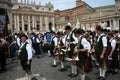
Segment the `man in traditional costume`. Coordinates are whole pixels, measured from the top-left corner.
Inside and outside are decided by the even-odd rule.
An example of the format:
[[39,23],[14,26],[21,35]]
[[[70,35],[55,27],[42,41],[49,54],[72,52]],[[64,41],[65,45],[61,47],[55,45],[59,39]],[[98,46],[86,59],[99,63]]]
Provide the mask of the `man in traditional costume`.
[[32,54],[32,49],[31,45],[27,42],[27,38],[28,38],[24,33],[20,38],[22,42],[21,41],[21,46],[20,46],[18,58],[20,61],[21,65],[23,69],[26,73],[27,80],[31,80],[31,73],[32,75],[31,68]]
[[75,59],[76,61],[77,59],[76,64],[78,66],[78,70],[80,73],[80,80],[85,80],[85,74],[86,76],[84,69],[85,63],[87,56],[89,48],[89,44],[87,40],[86,41],[86,37],[85,39],[83,35],[84,31],[81,29],[77,29],[74,31],[74,35],[78,38],[78,41],[77,48],[74,49],[74,55],[77,55]]
[[[78,41],[77,37],[75,37],[71,27],[72,26],[68,25],[65,27],[66,38],[67,44],[67,49],[68,53],[67,51],[68,58],[66,59],[71,59],[72,60],[73,58],[74,57],[73,52],[75,47],[78,42]],[[77,66],[75,64],[75,60],[74,62],[72,61],[71,62],[71,68],[72,74],[71,72],[68,76],[72,77],[76,77],[77,75]]]
[[103,32],[103,28],[99,25],[97,25],[96,28],[96,32],[98,36],[97,39],[97,41],[94,48],[95,50],[96,59],[99,65],[99,75],[100,76],[96,77],[96,79],[101,80],[105,80],[106,66],[106,54],[107,44],[107,40],[106,36]]
[[65,49],[65,45],[63,41],[64,37],[63,35],[63,31],[58,31],[57,35],[58,37],[58,55],[60,62],[60,67],[59,71],[63,72],[63,71],[67,70],[65,68],[65,52],[61,50],[64,49]]
[[52,67],[56,67],[57,65],[57,54],[56,54],[58,43],[58,39],[54,31],[51,31],[52,38],[50,44],[50,51],[51,55],[53,58],[53,63]]

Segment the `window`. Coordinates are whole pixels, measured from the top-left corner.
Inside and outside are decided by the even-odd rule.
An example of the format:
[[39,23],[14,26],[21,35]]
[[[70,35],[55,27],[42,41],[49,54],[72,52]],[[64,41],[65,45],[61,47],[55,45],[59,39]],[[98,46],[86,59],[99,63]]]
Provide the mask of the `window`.
[[28,25],[25,25],[25,31],[28,31]]
[[49,11],[51,11],[51,8],[49,8]]
[[22,27],[20,25],[20,31],[22,31]]
[[40,28],[38,24],[37,26],[37,30],[40,30]]
[[26,15],[24,15],[24,21],[28,21],[28,16]]
[[110,27],[110,21],[107,21],[107,27]]

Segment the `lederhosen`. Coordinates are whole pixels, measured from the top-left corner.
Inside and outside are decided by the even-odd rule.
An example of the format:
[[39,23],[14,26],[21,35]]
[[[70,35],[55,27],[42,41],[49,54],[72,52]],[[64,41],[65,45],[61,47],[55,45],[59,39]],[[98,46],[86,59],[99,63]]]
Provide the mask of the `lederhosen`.
[[55,56],[53,51],[55,47],[55,45],[54,38],[57,36],[54,36],[51,41],[50,44],[50,52],[52,56]]
[[[79,52],[78,55],[79,61],[76,62],[76,65],[81,68],[84,68],[86,57],[86,52]],[[83,36],[82,36],[79,41],[78,44],[79,44],[78,49],[83,49],[84,48],[81,43],[81,42],[83,38]]]
[[[70,44],[70,50],[68,54],[69,59],[70,58],[73,58],[73,54],[75,46],[75,44]],[[70,42],[73,42],[74,40],[73,35],[73,31],[70,35]]]
[[103,50],[103,47],[102,38],[107,35],[103,35],[101,36],[100,37],[98,42],[96,42],[95,49],[95,53],[96,59],[99,64],[100,65],[104,65],[105,63],[106,58],[106,54],[104,54],[104,59],[101,60],[100,58],[102,50]]
[[[63,51],[60,49],[58,49],[59,51],[59,59],[60,61],[64,61],[65,60],[65,56]],[[63,36],[60,40],[60,44],[58,45],[63,46],[65,45],[63,43],[62,40],[64,38]],[[64,47],[62,49],[66,49]]]
[[24,70],[27,72],[31,71],[31,61],[30,59],[30,64],[28,66],[27,62],[28,60],[28,56],[27,52],[26,47],[28,43],[26,42],[22,47],[20,52],[18,56],[18,60],[19,58],[23,69]]
[[[108,68],[114,69],[118,68],[119,64],[118,59],[117,47],[117,43],[116,46],[113,52],[112,56],[112,60],[109,60],[107,56],[107,62],[109,63],[106,64]],[[108,49],[107,53],[108,51],[107,55],[109,55],[112,49],[111,44],[112,40],[114,40],[113,38],[110,43],[110,41],[108,41]]]

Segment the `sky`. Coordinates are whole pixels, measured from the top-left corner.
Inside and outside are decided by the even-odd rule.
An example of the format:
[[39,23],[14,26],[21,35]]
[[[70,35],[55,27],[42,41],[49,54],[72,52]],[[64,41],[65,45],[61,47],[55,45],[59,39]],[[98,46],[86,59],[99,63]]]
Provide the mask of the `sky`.
[[[76,3],[75,4],[76,0],[29,0],[31,3],[31,1],[35,1],[37,5],[40,1],[43,6],[45,3],[51,2],[53,5],[55,10],[56,9],[62,10],[69,9],[75,7]],[[81,0],[85,2],[92,7],[95,7],[102,6],[115,4],[115,0]],[[20,1],[22,0],[18,0]]]

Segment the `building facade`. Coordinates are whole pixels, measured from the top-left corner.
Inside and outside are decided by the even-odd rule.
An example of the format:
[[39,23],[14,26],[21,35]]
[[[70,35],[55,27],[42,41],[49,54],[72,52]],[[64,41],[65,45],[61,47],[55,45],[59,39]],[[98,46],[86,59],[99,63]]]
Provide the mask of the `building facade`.
[[58,29],[64,29],[64,28],[69,21],[74,29],[75,25],[76,27],[77,18],[80,18],[81,29],[82,28],[85,30],[93,30],[91,31],[95,30],[96,25],[102,25],[103,27],[104,28],[112,30],[120,30],[120,0],[115,0],[115,4],[114,5],[110,5],[104,6],[93,8],[83,1],[81,0],[76,0],[76,7],[72,8],[73,9],[69,9],[62,11],[56,10],[55,13],[55,17],[56,21],[55,19],[56,22],[55,23]]
[[27,32],[33,32],[31,31],[40,32],[46,32],[51,30],[55,30],[56,31],[60,29],[64,29],[64,28],[67,24],[69,22],[73,28],[76,27],[76,23],[78,18],[80,18],[80,26],[85,30],[89,30],[94,31],[96,27],[96,25],[102,25],[103,27],[104,28],[112,30],[120,30],[120,0],[115,0],[115,4],[114,5],[110,5],[102,6],[94,8],[90,6],[85,2],[81,0],[76,0],[76,7],[70,9],[59,11],[61,10],[54,10],[54,9],[53,5],[49,2],[44,5],[41,5],[41,3],[37,4],[33,1],[30,2],[29,0],[21,0],[19,3],[18,0],[12,0],[14,5],[13,5],[11,9],[12,9],[12,23],[11,21],[12,26],[12,30],[15,32],[20,32],[18,31]]
[[23,32],[34,32],[32,31],[39,32],[44,32],[49,31],[56,28],[53,27],[55,27],[54,24],[55,26],[54,13],[54,9],[53,5],[49,2],[44,5],[41,5],[40,1],[39,4],[36,4],[35,1],[31,1],[31,2],[28,0],[21,0],[20,2],[16,1],[15,3],[14,1],[14,6],[10,9],[12,9],[12,15],[13,13],[12,18],[13,18],[12,23],[13,31],[16,32],[22,31]]

